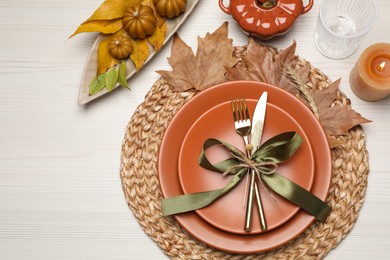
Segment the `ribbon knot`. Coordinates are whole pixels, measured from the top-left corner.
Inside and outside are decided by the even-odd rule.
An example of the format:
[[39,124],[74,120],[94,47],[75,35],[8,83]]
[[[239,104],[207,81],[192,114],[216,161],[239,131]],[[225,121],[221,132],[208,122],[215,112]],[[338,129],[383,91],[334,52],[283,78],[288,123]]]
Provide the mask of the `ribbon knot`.
[[249,170],[253,170],[260,179],[260,174],[265,174],[269,175],[274,174],[277,170],[278,167],[276,163],[272,162],[258,162],[248,157],[243,153],[238,154],[234,153],[231,153],[232,156],[237,159],[240,163],[232,166],[221,175],[225,176],[229,174],[233,174],[237,173],[239,169],[245,168]]

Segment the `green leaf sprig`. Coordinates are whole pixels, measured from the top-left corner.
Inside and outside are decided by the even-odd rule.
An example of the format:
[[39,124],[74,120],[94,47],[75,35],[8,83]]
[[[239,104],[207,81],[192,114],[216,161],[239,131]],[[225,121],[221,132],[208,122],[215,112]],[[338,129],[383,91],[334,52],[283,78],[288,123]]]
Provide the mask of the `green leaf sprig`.
[[106,88],[108,92],[110,92],[115,89],[115,87],[118,83],[122,86],[128,89],[130,89],[128,85],[126,77],[127,73],[127,68],[126,64],[123,60],[118,66],[115,66],[109,69],[105,72],[97,76],[91,80],[89,87],[89,95],[93,95]]

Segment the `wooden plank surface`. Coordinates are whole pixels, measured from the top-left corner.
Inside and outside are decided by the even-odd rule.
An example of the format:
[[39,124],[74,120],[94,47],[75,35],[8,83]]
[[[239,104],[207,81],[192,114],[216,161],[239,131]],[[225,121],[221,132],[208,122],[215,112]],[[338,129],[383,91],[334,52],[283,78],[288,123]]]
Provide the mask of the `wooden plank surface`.
[[[102,1],[92,0],[79,1],[73,0],[18,0],[14,1],[2,0],[0,4],[0,224],[0,259],[166,259],[165,255],[143,231],[127,206],[119,179],[120,152],[126,126],[136,108],[143,100],[146,93],[159,77],[155,70],[171,70],[167,60],[170,55],[171,42],[136,76],[129,81],[132,91],[120,89],[83,107],[77,105],[80,81],[86,58],[96,37],[94,33],[80,35],[68,40],[79,24],[89,17]],[[267,42],[279,48],[286,48],[295,39],[297,43],[297,54],[306,59],[334,80],[342,76],[341,89],[351,100],[353,108],[374,122],[365,126],[370,160],[370,173],[366,199],[355,227],[343,242],[328,255],[327,259],[388,259],[390,239],[390,149],[390,99],[369,104],[357,98],[349,89],[348,74],[364,48],[376,42],[390,42],[389,26],[390,20],[390,0],[377,0],[379,15],[375,27],[362,42],[357,52],[347,59],[336,61],[325,58],[315,48],[313,40],[320,1],[316,1],[313,8],[308,14],[301,16],[288,34]],[[245,45],[248,39],[231,17],[220,11],[217,1],[204,0],[200,2],[186,23],[180,28],[179,33],[183,40],[196,51],[198,35],[202,36],[217,29],[224,21],[229,21],[229,35],[234,41],[234,45]]]

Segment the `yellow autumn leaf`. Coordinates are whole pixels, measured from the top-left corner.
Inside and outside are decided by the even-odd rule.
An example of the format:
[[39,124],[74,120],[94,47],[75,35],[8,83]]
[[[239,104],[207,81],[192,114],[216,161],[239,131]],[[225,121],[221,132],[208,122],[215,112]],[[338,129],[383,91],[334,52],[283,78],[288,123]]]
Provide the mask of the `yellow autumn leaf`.
[[123,26],[121,17],[117,19],[111,20],[104,20],[88,21],[80,25],[77,29],[69,38],[71,38],[76,35],[80,33],[87,32],[99,32],[105,34],[111,34],[119,31]]
[[91,17],[87,19],[87,21],[98,20],[111,20],[123,17],[124,12],[126,8],[132,5],[140,2],[140,0],[107,0],[101,4]]
[[113,35],[102,40],[99,45],[98,50],[98,60],[97,75],[101,75],[100,74],[105,72],[108,68],[110,68],[119,63],[119,61],[115,58],[110,55],[108,48],[108,44],[110,40],[110,38],[116,36],[114,35]]
[[167,30],[167,24],[165,21],[161,26],[157,26],[156,30],[155,31],[152,35],[148,37],[148,41],[152,44],[156,52],[157,52],[162,48],[165,38]]
[[130,58],[134,63],[136,67],[137,71],[139,71],[142,67],[145,61],[149,55],[150,51],[149,52],[149,47],[147,39],[139,40],[141,39],[131,39],[133,46],[133,51],[131,55],[130,54]]

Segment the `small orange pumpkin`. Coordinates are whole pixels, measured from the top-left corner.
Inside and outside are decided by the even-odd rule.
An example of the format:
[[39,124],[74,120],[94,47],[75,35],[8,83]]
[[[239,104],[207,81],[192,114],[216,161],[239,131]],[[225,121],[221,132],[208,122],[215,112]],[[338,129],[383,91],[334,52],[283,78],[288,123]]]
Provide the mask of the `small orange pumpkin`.
[[148,36],[154,33],[156,28],[157,20],[154,15],[153,10],[150,6],[139,4],[132,6],[125,11],[123,16],[122,23],[125,29],[130,36],[135,39],[144,39]]
[[133,46],[131,40],[123,35],[119,36],[117,36],[112,38],[108,43],[108,48],[111,55],[115,58],[120,59],[124,59],[128,58],[133,51]]
[[172,18],[178,16],[182,13],[185,12],[186,8],[187,0],[153,0],[153,2],[159,15],[163,16],[164,17]]

